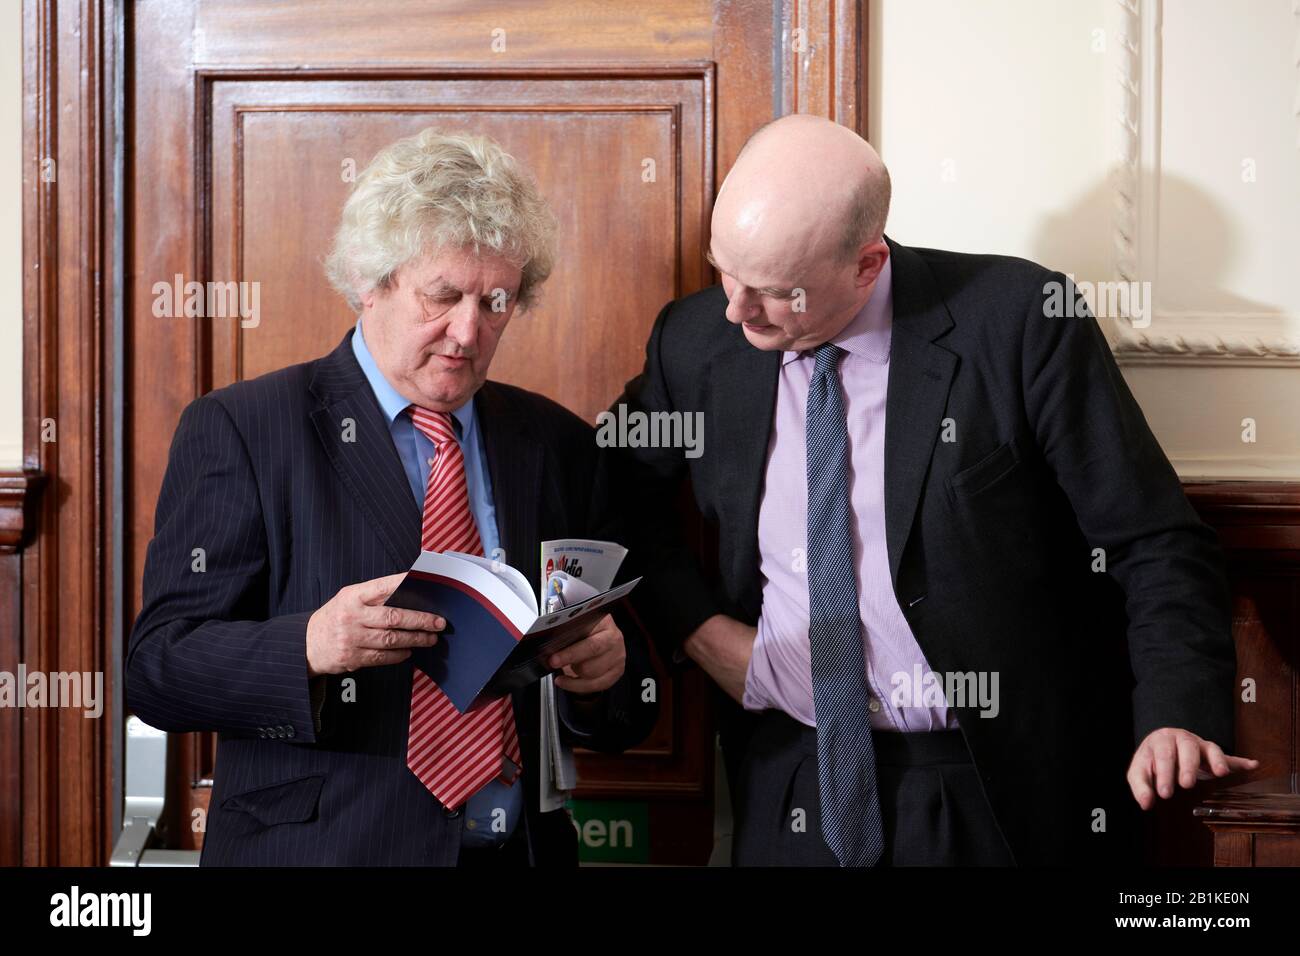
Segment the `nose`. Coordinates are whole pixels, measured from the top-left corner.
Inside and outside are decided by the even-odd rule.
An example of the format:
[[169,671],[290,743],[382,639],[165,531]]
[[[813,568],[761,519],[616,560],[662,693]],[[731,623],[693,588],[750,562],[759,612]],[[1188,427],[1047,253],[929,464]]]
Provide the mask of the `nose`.
[[760,310],[757,298],[749,288],[738,285],[731,296],[725,313],[728,321],[737,324],[754,319]]
[[466,295],[454,311],[447,327],[446,334],[462,351],[472,351],[476,344],[479,322],[478,300]]

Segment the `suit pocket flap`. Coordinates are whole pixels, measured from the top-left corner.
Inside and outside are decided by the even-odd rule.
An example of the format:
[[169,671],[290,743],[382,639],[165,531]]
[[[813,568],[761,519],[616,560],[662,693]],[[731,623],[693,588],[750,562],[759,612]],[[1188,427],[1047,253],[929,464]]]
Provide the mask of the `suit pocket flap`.
[[324,779],[323,775],[313,775],[258,788],[228,797],[222,804],[222,809],[246,812],[266,826],[284,823],[303,822],[312,818],[316,811]]
[[999,447],[972,465],[953,475],[948,480],[949,487],[955,494],[963,496],[973,495],[992,485],[1014,469],[1020,463],[1020,456],[1014,438]]

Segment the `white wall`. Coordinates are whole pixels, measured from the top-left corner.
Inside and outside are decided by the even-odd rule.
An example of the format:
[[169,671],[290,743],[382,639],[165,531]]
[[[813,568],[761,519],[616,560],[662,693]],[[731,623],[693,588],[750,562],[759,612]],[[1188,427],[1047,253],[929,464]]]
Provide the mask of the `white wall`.
[[[1129,382],[1165,452],[1184,477],[1300,479],[1300,163],[1300,9],[1289,0],[1130,0],[1159,28],[1144,39],[1139,19],[1114,0],[871,0],[869,135],[890,168],[895,191],[888,233],[906,244],[1024,256],[1090,281],[1113,281],[1130,255],[1129,279],[1152,283],[1154,313],[1142,332],[1105,321]],[[1243,418],[1255,421],[1255,442],[1243,442]],[[1141,193],[1159,199],[1147,214]],[[1139,159],[1126,178],[1126,156]]]
[[21,238],[22,129],[21,116],[22,54],[22,3],[0,3],[0,469],[18,468],[22,462],[22,261]]
[[[1120,118],[1132,104],[1158,92],[1158,128],[1144,127],[1141,143],[1160,147],[1158,174],[1159,216],[1143,228],[1152,245],[1135,278],[1154,283],[1157,311],[1147,332],[1162,348],[1177,349],[1190,340],[1216,349],[1236,335],[1273,344],[1264,357],[1181,357],[1173,363],[1123,354],[1125,374],[1164,449],[1183,476],[1300,479],[1300,362],[1276,353],[1300,342],[1300,70],[1300,19],[1290,0],[1164,0],[1161,11],[1159,83],[1127,99],[1120,77],[1142,59],[1124,53],[1123,35],[1137,33],[1116,0],[870,0],[870,136],[889,165],[895,187],[889,234],[903,243],[1025,256],[1091,281],[1110,280],[1117,274],[1116,180],[1127,140]],[[0,206],[0,469],[21,464],[21,4],[0,2],[0,190],[7,194]],[[1256,442],[1242,442],[1242,419],[1255,421]]]

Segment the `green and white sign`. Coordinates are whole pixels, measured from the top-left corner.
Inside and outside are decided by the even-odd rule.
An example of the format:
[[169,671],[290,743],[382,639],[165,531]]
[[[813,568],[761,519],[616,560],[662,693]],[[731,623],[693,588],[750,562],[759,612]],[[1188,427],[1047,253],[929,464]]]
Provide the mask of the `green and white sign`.
[[580,862],[621,863],[649,863],[649,841],[648,804],[641,802],[571,800],[566,803],[578,834]]

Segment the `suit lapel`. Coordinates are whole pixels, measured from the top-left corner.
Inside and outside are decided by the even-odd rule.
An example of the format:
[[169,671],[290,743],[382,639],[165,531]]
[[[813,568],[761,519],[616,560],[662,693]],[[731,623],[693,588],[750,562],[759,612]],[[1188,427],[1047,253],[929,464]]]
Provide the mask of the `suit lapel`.
[[737,529],[736,557],[739,580],[757,581],[759,502],[765,474],[767,451],[771,432],[782,352],[761,350],[751,346],[737,326],[733,348],[714,361],[709,375],[713,384],[709,435],[710,443],[725,450],[720,459],[722,496],[718,507],[728,510],[718,525],[724,533],[728,527]]
[[884,465],[884,489],[887,549],[892,580],[897,587],[898,571],[937,437],[951,382],[958,363],[957,356],[932,341],[952,328],[952,320],[935,286],[934,277],[916,252],[889,240],[892,264],[893,317],[887,390]]
[[[522,420],[506,394],[495,382],[487,381],[475,396],[475,415],[487,458],[500,547],[504,550],[504,561],[524,575],[539,601],[540,546],[538,527],[538,515],[545,499],[542,483],[543,446],[534,433],[537,423]],[[540,750],[540,684],[531,684],[512,693],[512,701],[522,760],[525,767],[538,765]],[[538,808],[539,777],[526,775],[522,783],[525,788],[525,810],[530,813]]]
[[420,515],[386,421],[351,347],[351,329],[337,348],[318,363],[310,388],[320,402],[310,417],[339,479],[371,522],[392,559],[403,568],[409,567],[420,551]]
[[540,555],[538,533],[538,513],[545,500],[542,485],[543,447],[527,422],[522,421],[504,393],[495,383],[488,381],[482,386],[476,396],[476,417],[486,453],[495,507],[498,535],[505,562],[521,572],[537,592]]

